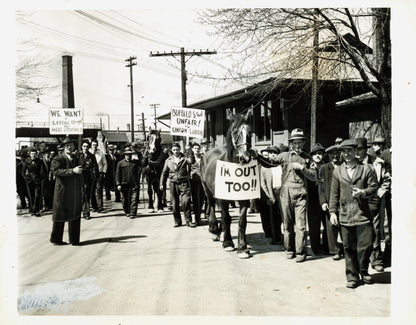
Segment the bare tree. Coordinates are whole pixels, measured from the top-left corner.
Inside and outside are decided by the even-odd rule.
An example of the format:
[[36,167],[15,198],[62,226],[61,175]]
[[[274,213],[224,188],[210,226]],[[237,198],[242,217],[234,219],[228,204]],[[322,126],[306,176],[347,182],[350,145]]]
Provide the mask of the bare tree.
[[[36,39],[18,39],[17,41],[18,47],[16,52],[17,56],[17,64],[15,68],[16,96],[16,114],[18,118],[24,115],[25,108],[43,97],[55,97],[55,92],[59,87],[57,83],[50,76],[50,70],[55,68],[56,62],[40,52],[36,45]],[[29,13],[18,11],[16,17],[18,21],[28,15]]]
[[[376,95],[381,104],[381,126],[388,143],[391,144],[391,73],[390,22],[390,8],[372,8],[351,9],[345,8],[304,8],[292,9],[270,8],[243,8],[241,9],[229,9],[207,10],[200,15],[200,22],[215,28],[213,33],[222,35],[229,40],[229,51],[236,53],[243,57],[229,71],[229,75],[246,83],[255,78],[265,76],[271,76],[279,78],[301,78],[310,77],[314,58],[318,57],[319,61],[318,68],[320,80],[361,78],[367,89]],[[314,36],[318,31],[320,40],[314,45]],[[375,47],[373,52],[371,46]]]

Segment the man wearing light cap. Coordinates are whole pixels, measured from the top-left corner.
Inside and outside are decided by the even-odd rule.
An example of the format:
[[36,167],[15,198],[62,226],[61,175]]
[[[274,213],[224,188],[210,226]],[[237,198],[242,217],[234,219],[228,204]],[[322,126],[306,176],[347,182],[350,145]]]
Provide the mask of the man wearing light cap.
[[306,141],[306,137],[301,129],[297,128],[291,131],[289,139],[289,144],[290,148],[289,152],[282,152],[276,158],[276,162],[282,165],[282,185],[280,195],[281,204],[284,226],[284,243],[286,251],[286,256],[289,260],[296,256],[296,262],[303,262],[306,258],[306,207],[307,201],[306,178],[314,182],[317,178],[316,171],[307,167],[306,155],[302,150]]
[[329,204],[333,172],[335,168],[341,164],[339,145],[332,145],[325,150],[329,157],[330,161],[326,164],[322,165],[319,171],[319,177],[320,181],[318,187],[319,197],[319,201],[322,210],[325,214],[325,220],[327,231],[327,236],[329,253],[332,255],[333,260],[340,260],[343,255],[343,248],[342,243],[337,242],[337,238],[340,233],[339,225],[334,225],[330,223]]
[[114,153],[115,151],[115,146],[111,144],[109,144],[107,148],[109,152],[105,155],[107,163],[107,169],[105,177],[105,188],[106,200],[109,201],[111,200],[111,191],[115,191],[116,202],[118,197],[119,200],[120,198],[120,194],[117,190],[116,188],[115,177],[116,169],[118,162],[118,160]]
[[340,224],[345,257],[347,284],[347,288],[355,288],[359,285],[360,275],[363,282],[367,284],[372,284],[372,277],[368,274],[369,260],[372,249],[372,227],[371,220],[372,216],[370,212],[369,201],[369,197],[373,196],[377,190],[377,185],[376,176],[373,168],[369,165],[363,164],[356,158],[357,150],[357,143],[353,140],[349,139],[343,141],[339,147],[342,152],[344,162],[334,170],[331,187],[329,207],[331,223],[335,225]]

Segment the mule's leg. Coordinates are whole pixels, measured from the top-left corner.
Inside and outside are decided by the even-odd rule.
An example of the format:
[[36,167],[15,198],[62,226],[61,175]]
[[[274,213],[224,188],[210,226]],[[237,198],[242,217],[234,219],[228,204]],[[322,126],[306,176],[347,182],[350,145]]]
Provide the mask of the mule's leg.
[[223,248],[227,251],[233,251],[234,249],[234,244],[232,240],[230,228],[231,224],[231,217],[229,213],[229,202],[227,201],[219,200],[218,202],[220,206],[221,212],[221,221],[224,234]]
[[154,209],[153,202],[153,196],[152,181],[150,177],[147,177],[146,180],[147,184],[148,202],[148,209]]
[[215,213],[215,200],[212,196],[209,198],[207,198],[208,209],[209,211],[208,215],[209,227],[209,231],[211,234],[213,242],[214,241],[219,241],[220,239],[221,230],[218,226],[218,222]]
[[160,189],[159,181],[160,180],[156,178],[153,182],[153,190],[155,194],[156,192],[157,204],[157,210],[160,212],[164,211],[163,210],[162,192]]
[[250,201],[249,200],[245,200],[243,201],[239,201],[239,205],[240,207],[239,211],[238,244],[238,248],[237,253],[239,258],[249,258],[250,256],[250,251],[247,247],[246,235],[247,217],[247,211],[250,205]]

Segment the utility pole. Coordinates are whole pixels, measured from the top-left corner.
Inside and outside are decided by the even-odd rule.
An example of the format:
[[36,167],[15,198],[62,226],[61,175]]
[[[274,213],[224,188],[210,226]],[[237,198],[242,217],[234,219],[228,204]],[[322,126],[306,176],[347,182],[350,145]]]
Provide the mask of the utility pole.
[[186,82],[187,79],[186,74],[186,69],[185,65],[186,65],[185,57],[188,56],[191,58],[193,56],[209,55],[213,54],[217,54],[217,52],[215,51],[208,51],[210,50],[202,51],[203,50],[198,51],[192,50],[194,51],[186,51],[185,53],[184,47],[180,48],[180,52],[170,52],[158,53],[160,52],[154,53],[150,52],[149,56],[151,57],[164,56],[174,56],[172,57],[180,56],[181,68],[181,80],[182,102],[182,107],[186,107],[187,105]]
[[144,141],[146,141],[146,134],[145,121],[144,114],[143,112],[141,113],[142,117],[142,128],[144,137]]
[[160,106],[160,104],[150,104],[149,106],[154,109],[154,126],[156,131],[157,127],[157,123],[156,119],[157,115],[156,112],[156,108]]
[[[75,108],[74,94],[73,79],[72,60],[72,56],[62,56],[62,108]],[[81,149],[82,134],[78,134],[78,149]]]
[[138,63],[132,61],[136,59],[136,57],[132,57],[132,56],[125,60],[125,61],[130,63],[125,66],[130,68],[130,84],[127,86],[130,87],[131,101],[131,142],[135,141],[134,140],[134,107],[133,88],[133,74],[132,67]]

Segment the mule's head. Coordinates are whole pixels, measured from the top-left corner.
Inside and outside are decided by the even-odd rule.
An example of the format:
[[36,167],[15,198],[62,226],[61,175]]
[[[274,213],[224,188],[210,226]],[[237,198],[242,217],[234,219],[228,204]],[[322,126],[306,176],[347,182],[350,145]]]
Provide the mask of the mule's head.
[[227,109],[227,113],[231,120],[231,124],[229,130],[229,135],[233,151],[238,158],[239,162],[243,164],[249,162],[251,158],[250,152],[251,146],[251,136],[252,132],[251,127],[249,120],[252,115],[252,110],[251,108],[244,114],[240,114],[238,113],[234,114],[231,110]]
[[156,152],[157,148],[160,147],[161,142],[161,138],[160,134],[161,130],[154,130],[150,129],[150,133],[147,138],[148,144],[148,151],[149,153],[153,153]]

